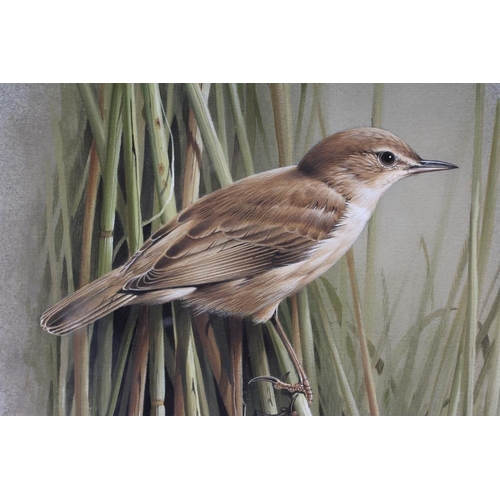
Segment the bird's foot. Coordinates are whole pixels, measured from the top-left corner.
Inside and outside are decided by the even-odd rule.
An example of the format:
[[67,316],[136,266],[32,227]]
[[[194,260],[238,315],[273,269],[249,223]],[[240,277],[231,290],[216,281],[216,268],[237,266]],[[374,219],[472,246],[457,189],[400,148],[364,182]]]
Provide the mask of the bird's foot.
[[269,416],[297,416],[298,414],[296,410],[294,409],[294,405],[295,401],[299,395],[299,393],[295,393],[292,397],[288,407],[281,407],[279,413],[275,414],[270,414],[264,413],[264,415]]
[[[275,377],[271,376],[259,376],[250,380],[248,384],[252,384],[256,382],[264,381],[273,384],[273,388],[277,390],[285,390],[293,394],[299,393],[304,394],[309,405],[311,405],[313,398],[313,394],[312,389],[306,377],[301,382],[294,384],[288,383],[281,380]],[[284,378],[288,377],[288,373]]]

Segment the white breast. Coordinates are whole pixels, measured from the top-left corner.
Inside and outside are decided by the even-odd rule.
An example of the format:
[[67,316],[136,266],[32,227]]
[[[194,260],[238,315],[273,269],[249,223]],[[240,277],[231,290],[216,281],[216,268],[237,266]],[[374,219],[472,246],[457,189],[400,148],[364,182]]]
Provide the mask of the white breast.
[[302,276],[299,287],[303,286],[322,274],[333,265],[346,253],[356,240],[364,228],[371,215],[373,210],[355,203],[350,203],[347,208],[345,216],[340,222],[340,226],[333,231],[331,237],[321,241],[312,253],[310,258],[298,265],[297,274]]

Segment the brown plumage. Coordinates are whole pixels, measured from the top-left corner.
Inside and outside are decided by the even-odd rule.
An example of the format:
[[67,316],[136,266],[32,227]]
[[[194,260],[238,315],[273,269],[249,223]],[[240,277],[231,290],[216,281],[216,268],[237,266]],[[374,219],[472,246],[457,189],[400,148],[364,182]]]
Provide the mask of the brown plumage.
[[[213,312],[226,315],[249,316],[258,322],[266,321],[272,316],[281,300],[300,289],[331,266],[347,251],[360,233],[382,194],[398,179],[419,172],[457,168],[449,163],[424,161],[401,140],[386,131],[362,127],[338,133],[324,140],[307,153],[299,165],[269,171],[249,177],[206,196],[184,210],[150,237],[143,246],[126,264],[80,289],[45,312],[41,319],[41,326],[51,333],[63,335],[96,320],[124,305],[162,303],[181,298],[197,312]],[[389,152],[397,159],[393,162],[390,157]]]

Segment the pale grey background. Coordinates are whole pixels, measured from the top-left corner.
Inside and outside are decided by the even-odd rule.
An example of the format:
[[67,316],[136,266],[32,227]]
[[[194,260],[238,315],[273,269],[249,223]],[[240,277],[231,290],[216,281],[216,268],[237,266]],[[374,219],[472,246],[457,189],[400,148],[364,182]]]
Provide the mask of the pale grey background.
[[0,271],[0,414],[44,414],[47,400],[48,344],[43,341],[43,336],[37,326],[37,317],[40,311],[36,293],[32,293],[38,275],[37,266],[44,228],[44,197],[46,164],[53,164],[53,144],[50,118],[54,111],[59,111],[59,85],[12,85],[0,85],[0,232],[1,236]]
[[[40,297],[47,294],[41,283],[40,256],[44,235],[45,199],[45,174],[55,168],[53,141],[51,124],[61,116],[61,105],[69,106],[68,111],[78,113],[82,106],[75,86],[4,84],[0,87],[0,398],[0,415],[44,415],[48,406],[48,375],[50,355],[46,333],[37,325],[41,312]],[[441,255],[450,256],[440,263],[436,299],[438,305],[444,303],[469,223],[469,205],[472,164],[475,102],[475,86],[471,84],[443,84],[423,85],[391,84],[385,86],[382,126],[403,138],[424,158],[449,161],[461,166],[459,171],[425,175],[402,181],[392,188],[381,202],[378,209],[378,238],[380,245],[376,264],[377,272],[384,272],[391,292],[391,283],[399,283],[404,275],[412,285],[403,290],[402,304],[409,303],[408,313],[401,307],[396,322],[402,332],[411,325],[416,312],[418,296],[412,296],[412,289],[419,290],[426,270],[424,256],[419,246],[422,235],[432,249],[445,203],[451,203],[450,217],[446,224],[444,238],[446,249]],[[322,100],[328,133],[355,126],[370,126],[373,86],[368,84],[332,84],[323,87]],[[484,127],[483,167],[487,168],[498,88],[488,84]],[[354,246],[360,277],[364,267],[366,231]],[[296,160],[300,159],[306,145],[300,142],[296,146]],[[495,231],[492,254],[500,247],[500,236]],[[317,130],[315,140],[321,138]]]

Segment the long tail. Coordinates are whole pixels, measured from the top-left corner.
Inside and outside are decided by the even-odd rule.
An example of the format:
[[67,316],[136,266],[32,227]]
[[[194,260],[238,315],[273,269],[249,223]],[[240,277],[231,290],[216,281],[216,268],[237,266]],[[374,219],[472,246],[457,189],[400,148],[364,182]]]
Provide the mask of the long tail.
[[44,313],[41,318],[41,326],[51,334],[64,335],[99,319],[117,309],[134,300],[136,296],[132,294],[120,292],[122,285],[122,280],[117,277],[121,269],[117,269],[78,290],[53,306]]

